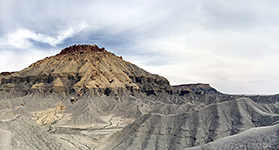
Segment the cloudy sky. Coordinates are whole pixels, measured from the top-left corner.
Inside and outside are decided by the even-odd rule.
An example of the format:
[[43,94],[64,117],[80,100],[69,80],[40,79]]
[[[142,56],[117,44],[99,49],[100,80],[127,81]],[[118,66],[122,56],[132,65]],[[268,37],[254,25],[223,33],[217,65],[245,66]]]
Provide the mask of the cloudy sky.
[[160,74],[168,79],[172,85],[190,83],[209,83],[221,92],[235,94],[272,94],[279,93],[279,2],[275,0],[236,0],[232,1],[214,0],[124,0],[104,0],[100,1],[90,0],[50,0],[46,1],[28,0],[21,1],[15,0],[0,0],[0,71],[18,71],[38,60],[57,53],[63,48],[73,44],[96,44],[114,53],[152,73]]

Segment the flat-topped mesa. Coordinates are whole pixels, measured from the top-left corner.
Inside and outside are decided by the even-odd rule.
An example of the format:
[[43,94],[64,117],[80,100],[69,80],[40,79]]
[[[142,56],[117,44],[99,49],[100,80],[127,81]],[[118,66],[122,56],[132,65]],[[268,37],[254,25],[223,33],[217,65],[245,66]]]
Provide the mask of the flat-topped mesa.
[[188,93],[203,94],[221,94],[221,93],[209,85],[209,84],[198,83],[196,84],[187,84],[177,85],[173,86],[174,90],[175,88],[177,92],[181,95],[188,94]]
[[70,53],[74,53],[78,52],[82,54],[82,53],[87,52],[97,52],[99,51],[108,52],[104,49],[106,48],[99,48],[96,44],[94,45],[82,45],[78,44],[80,45],[73,45],[63,49],[59,54],[61,55]]
[[187,87],[191,89],[212,89],[212,87],[208,84],[201,83],[198,83],[194,84],[185,84],[174,86],[175,87]]

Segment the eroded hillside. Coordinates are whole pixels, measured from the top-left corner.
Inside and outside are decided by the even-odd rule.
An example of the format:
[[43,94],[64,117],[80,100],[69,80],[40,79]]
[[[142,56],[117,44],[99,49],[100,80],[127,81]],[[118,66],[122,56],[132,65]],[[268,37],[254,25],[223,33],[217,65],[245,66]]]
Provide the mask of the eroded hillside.
[[[80,149],[84,150],[95,149],[180,149],[193,148],[198,149],[220,148],[219,142],[224,140],[223,146],[233,150],[230,140],[235,143],[237,137],[251,137],[254,130],[261,129],[261,134],[265,135],[271,131],[277,131],[277,125],[279,118],[279,96],[251,96],[222,94],[208,84],[187,84],[176,86],[171,86],[168,80],[163,77],[148,72],[106,50],[95,45],[74,45],[64,49],[58,54],[41,60],[18,72],[6,72],[0,74],[0,131],[4,138],[0,139],[1,148],[6,149]],[[275,148],[279,144],[277,140],[267,141],[261,140],[262,145],[257,145],[258,149]],[[277,138],[278,134],[269,134],[268,139]],[[254,142],[252,140],[245,143],[247,147]]]

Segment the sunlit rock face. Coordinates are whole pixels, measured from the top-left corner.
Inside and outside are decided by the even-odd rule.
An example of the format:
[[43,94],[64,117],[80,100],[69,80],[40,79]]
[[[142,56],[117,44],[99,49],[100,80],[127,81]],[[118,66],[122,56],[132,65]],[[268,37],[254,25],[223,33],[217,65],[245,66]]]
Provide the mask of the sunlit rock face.
[[3,94],[10,93],[10,96],[16,97],[17,96],[24,96],[37,90],[44,93],[50,94],[56,92],[64,95],[68,95],[81,90],[91,91],[95,91],[96,93],[109,95],[118,93],[119,92],[127,94],[136,94],[140,93],[149,95],[152,94],[156,94],[162,92],[168,92],[172,90],[172,88],[166,79],[158,75],[151,74],[138,67],[107,51],[103,48],[100,48],[96,45],[74,45],[64,49],[58,54],[54,56],[46,58],[30,65],[29,67],[21,71],[13,73],[2,73],[0,89]]

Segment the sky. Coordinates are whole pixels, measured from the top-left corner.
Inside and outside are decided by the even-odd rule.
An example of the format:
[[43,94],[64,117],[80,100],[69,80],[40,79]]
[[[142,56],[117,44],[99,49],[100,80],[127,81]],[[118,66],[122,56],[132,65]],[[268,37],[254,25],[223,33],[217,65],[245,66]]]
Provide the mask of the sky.
[[108,50],[152,73],[166,77],[172,85],[195,83],[208,83],[221,92],[231,94],[279,94],[279,1],[273,0],[236,0],[232,1],[218,0],[120,0],[104,0],[100,1],[92,0],[50,0],[46,1],[30,0],[19,1],[15,0],[0,0],[0,72],[7,71],[20,71],[36,61],[60,52],[61,49],[74,44],[96,44],[100,47],[104,47]]

